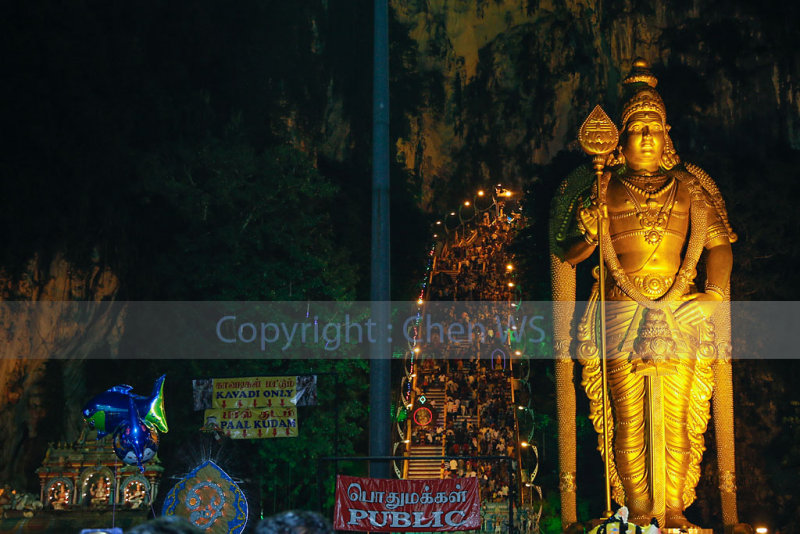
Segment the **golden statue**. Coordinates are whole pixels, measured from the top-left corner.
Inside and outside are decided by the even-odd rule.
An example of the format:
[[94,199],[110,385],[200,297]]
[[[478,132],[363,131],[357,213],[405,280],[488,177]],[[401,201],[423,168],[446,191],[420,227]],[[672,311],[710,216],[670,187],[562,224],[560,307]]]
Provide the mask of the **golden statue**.
[[[551,219],[551,254],[555,326],[554,339],[559,418],[560,470],[563,526],[576,522],[575,393],[572,383],[573,355],[583,364],[582,383],[590,400],[590,413],[606,468],[608,511],[611,498],[629,508],[633,523],[647,525],[654,516],[663,527],[691,527],[683,512],[694,501],[713,394],[724,524],[736,524],[730,337],[729,281],[732,264],[731,244],[735,239],[721,194],[712,179],[700,167],[680,161],[670,139],[665,107],[646,61],[637,59],[623,84],[628,96],[621,116],[622,136],[599,106],[587,119],[578,138],[586,151],[594,156],[594,167],[580,167],[563,182],[554,201]],[[572,327],[575,310],[575,265],[589,258],[598,246],[603,260],[592,292],[574,333]],[[696,287],[697,265],[705,253],[704,290]]]

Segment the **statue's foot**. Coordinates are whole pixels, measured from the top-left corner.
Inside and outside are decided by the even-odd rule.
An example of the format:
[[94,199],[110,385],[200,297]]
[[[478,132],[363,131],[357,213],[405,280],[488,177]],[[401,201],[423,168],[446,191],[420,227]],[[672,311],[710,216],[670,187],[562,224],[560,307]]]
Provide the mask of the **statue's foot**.
[[630,511],[628,521],[642,527],[649,525],[652,517],[652,511],[653,505],[652,501],[648,499],[646,500],[631,500],[629,507]]
[[694,529],[698,529],[699,527],[693,523],[689,522],[683,514],[679,512],[669,512],[668,510],[665,520],[665,527],[670,528],[687,529],[685,530]]

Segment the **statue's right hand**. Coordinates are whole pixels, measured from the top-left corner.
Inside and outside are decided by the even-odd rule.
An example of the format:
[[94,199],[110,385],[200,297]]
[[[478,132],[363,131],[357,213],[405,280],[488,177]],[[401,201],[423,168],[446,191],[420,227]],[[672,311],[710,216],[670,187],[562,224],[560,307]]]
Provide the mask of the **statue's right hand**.
[[695,325],[702,320],[708,319],[713,315],[722,299],[720,295],[709,292],[699,292],[685,295],[680,299],[684,301],[674,313],[674,318],[680,322],[687,322],[692,325]]
[[582,208],[578,211],[578,219],[579,227],[587,240],[592,240],[596,241],[597,235],[597,208],[591,205],[590,207]]
[[[598,234],[598,219],[599,209],[596,203],[592,203],[591,205],[580,209],[577,214],[579,227],[583,233],[585,241],[596,243]],[[603,229],[606,233],[608,230],[608,219],[606,216],[603,220]]]

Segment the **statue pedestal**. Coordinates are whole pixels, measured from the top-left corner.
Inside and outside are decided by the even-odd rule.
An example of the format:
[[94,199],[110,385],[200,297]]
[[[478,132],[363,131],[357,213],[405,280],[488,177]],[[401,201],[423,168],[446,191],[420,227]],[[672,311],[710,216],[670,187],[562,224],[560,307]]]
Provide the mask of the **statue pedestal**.
[[674,528],[662,528],[661,531],[662,534],[713,534],[713,529],[697,528],[684,529]]

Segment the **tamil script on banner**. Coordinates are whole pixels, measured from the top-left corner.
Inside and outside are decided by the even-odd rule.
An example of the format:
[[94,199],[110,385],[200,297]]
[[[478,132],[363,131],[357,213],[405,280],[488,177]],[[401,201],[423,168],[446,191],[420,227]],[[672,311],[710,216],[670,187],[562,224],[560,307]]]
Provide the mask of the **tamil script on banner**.
[[407,480],[377,479],[353,477],[337,475],[334,516],[334,528],[338,530],[382,532],[400,531],[407,532],[458,531],[479,529],[481,524],[478,478]]
[[204,430],[216,430],[233,439],[258,439],[296,437],[298,432],[297,407],[293,406],[262,408],[211,409],[204,411]]
[[287,376],[283,377],[262,377],[213,379],[212,408],[267,408],[291,406],[295,405],[297,376]]
[[235,408],[263,408],[282,407],[290,405],[301,406],[317,405],[317,375],[300,375],[298,376],[254,377],[203,379],[193,380],[193,402],[195,410],[218,408],[226,409]]

